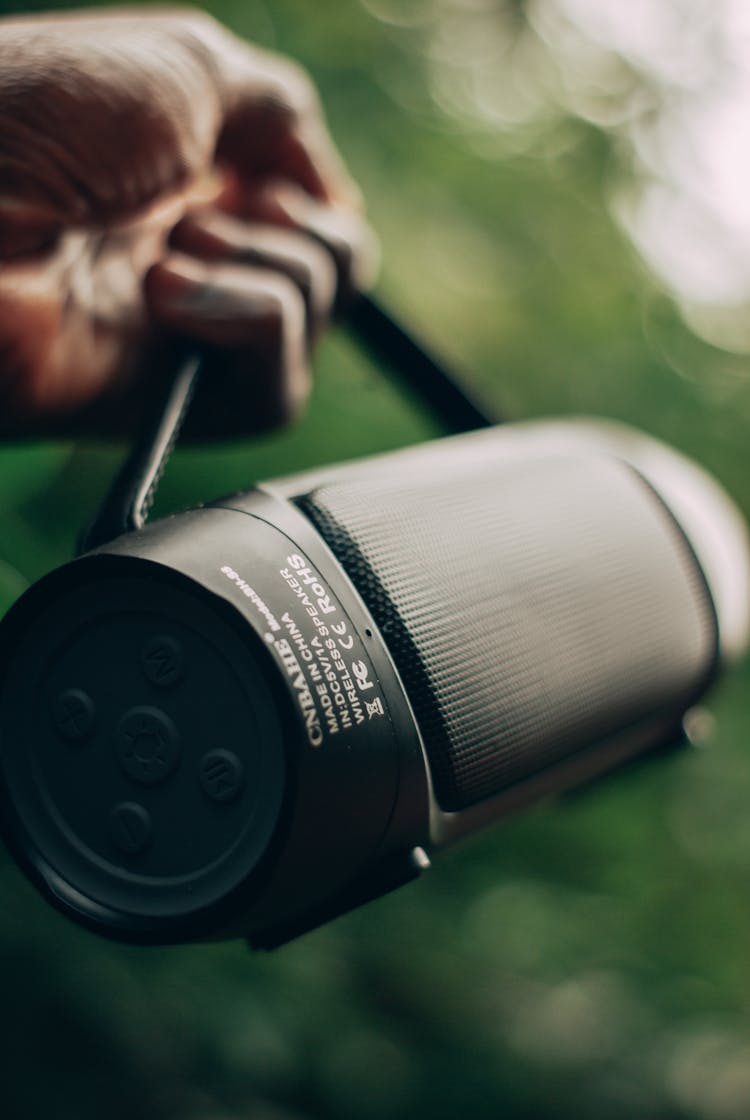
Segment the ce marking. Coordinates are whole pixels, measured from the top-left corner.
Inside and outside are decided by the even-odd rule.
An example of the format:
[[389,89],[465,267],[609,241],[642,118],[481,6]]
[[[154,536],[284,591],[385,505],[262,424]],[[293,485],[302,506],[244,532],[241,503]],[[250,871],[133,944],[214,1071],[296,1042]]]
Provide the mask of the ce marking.
[[350,650],[353,648],[354,640],[352,635],[348,635],[345,640],[344,637],[347,628],[345,621],[331,625],[331,630],[337,635],[339,644],[344,650]]

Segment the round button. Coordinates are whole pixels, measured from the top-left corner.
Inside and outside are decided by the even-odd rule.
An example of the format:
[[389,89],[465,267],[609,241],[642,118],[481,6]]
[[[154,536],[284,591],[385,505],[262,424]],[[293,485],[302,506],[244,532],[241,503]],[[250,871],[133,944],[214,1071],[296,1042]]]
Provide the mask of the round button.
[[181,680],[183,675],[184,655],[182,647],[175,639],[163,634],[155,634],[147,640],[142,649],[141,656],[141,665],[146,678],[153,684],[161,688],[173,686]]
[[86,692],[79,689],[69,689],[60,693],[54,702],[52,710],[53,721],[58,732],[68,742],[82,742],[90,738],[93,733],[95,724],[95,710],[93,702]]
[[199,772],[200,783],[207,796],[212,800],[219,803],[228,803],[238,798],[244,783],[244,769],[240,760],[232,751],[217,749],[206,753],[201,760]]
[[150,842],[152,831],[152,824],[150,815],[144,807],[134,802],[122,802],[112,809],[109,817],[110,835],[116,847],[125,854],[134,855],[144,850]]
[[126,774],[141,784],[150,785],[164,781],[175,769],[179,760],[179,737],[175,726],[166,714],[154,707],[144,706],[131,709],[121,719],[116,731],[116,751],[119,762]]

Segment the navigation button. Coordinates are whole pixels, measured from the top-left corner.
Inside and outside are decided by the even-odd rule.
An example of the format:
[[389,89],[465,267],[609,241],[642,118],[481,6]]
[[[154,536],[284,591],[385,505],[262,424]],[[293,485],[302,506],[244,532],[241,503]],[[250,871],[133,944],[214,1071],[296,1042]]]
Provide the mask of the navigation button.
[[119,762],[126,774],[141,784],[150,785],[162,782],[172,774],[179,761],[179,735],[173,723],[165,713],[154,707],[145,706],[133,708],[125,714],[118,725],[116,735],[116,751]]
[[183,650],[179,642],[169,636],[161,634],[155,634],[146,641],[141,652],[141,665],[146,678],[153,684],[161,688],[170,687],[178,683],[183,678],[184,658]]
[[150,815],[144,807],[134,802],[122,802],[113,808],[109,816],[110,834],[116,847],[125,854],[134,855],[144,850],[150,842],[152,831],[152,824]]
[[79,689],[67,689],[59,694],[54,703],[52,709],[53,720],[56,728],[61,737],[71,743],[87,741],[93,735],[95,724],[95,706],[87,693]]
[[217,749],[205,754],[200,763],[199,777],[202,788],[210,799],[219,803],[228,803],[238,798],[244,783],[244,768],[239,758],[232,751]]

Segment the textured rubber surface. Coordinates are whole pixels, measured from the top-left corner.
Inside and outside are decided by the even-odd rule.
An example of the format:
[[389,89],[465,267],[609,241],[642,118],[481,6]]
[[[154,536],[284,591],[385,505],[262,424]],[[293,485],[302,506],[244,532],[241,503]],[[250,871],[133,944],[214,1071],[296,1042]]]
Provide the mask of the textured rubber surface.
[[514,459],[488,441],[480,454],[451,460],[449,442],[440,456],[433,447],[410,457],[405,478],[373,463],[371,475],[358,468],[354,479],[324,484],[298,500],[347,571],[380,626],[410,698],[426,744],[437,800],[447,811],[464,808],[643,718],[687,704],[713,664],[717,641],[715,617],[705,583],[686,541],[657,496],[628,465],[595,451]]

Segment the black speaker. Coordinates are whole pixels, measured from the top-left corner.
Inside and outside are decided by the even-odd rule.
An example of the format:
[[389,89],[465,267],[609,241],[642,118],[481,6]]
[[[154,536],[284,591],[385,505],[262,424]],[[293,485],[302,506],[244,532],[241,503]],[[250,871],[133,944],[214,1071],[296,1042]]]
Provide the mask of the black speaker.
[[[711,684],[721,663],[744,650],[748,631],[748,549],[743,521],[718,486],[697,467],[646,435],[597,421],[554,421],[492,427],[386,455],[277,480],[122,535],[106,542],[39,582],[13,608],[0,628],[0,792],[4,835],[17,860],[54,904],[79,922],[108,936],[147,943],[243,935],[268,948],[420,874],[435,849],[541,796],[558,792],[679,739],[684,715]],[[130,505],[143,499],[131,469],[127,476]]]

